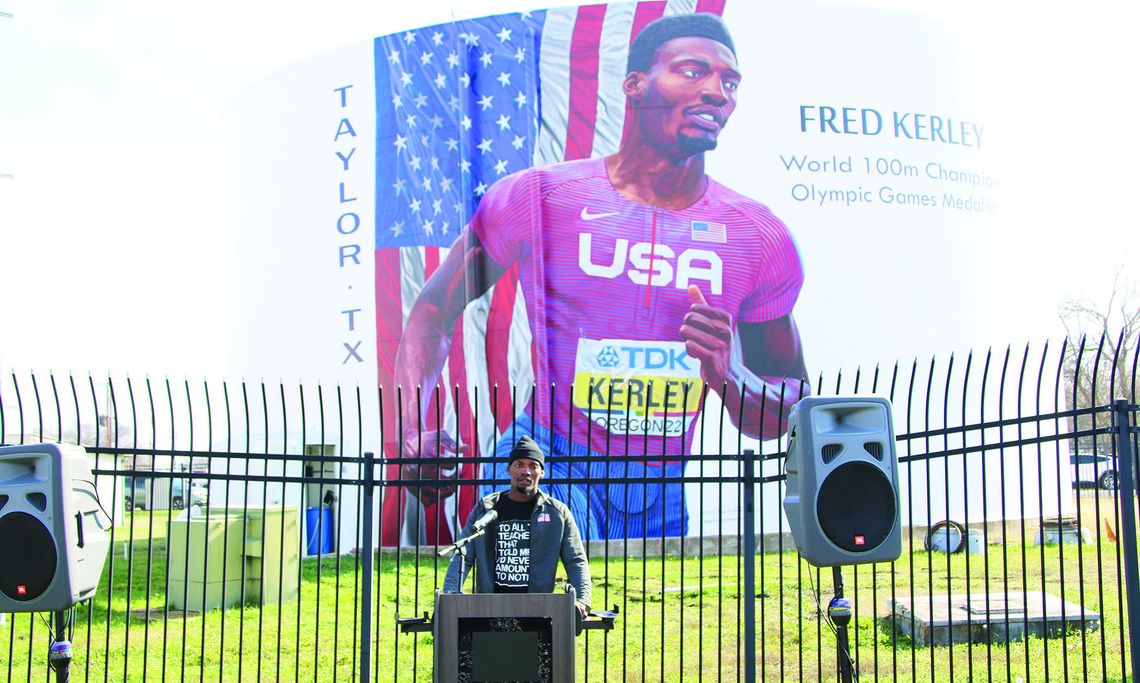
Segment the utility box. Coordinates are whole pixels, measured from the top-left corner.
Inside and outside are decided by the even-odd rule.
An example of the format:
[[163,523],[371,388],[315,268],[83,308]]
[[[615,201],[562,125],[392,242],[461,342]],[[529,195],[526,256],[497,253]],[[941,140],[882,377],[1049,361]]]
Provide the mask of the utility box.
[[266,604],[295,599],[299,588],[300,539],[297,508],[275,506],[246,512],[214,513],[172,521],[170,530],[167,591],[169,608],[195,612],[231,607],[243,603]]

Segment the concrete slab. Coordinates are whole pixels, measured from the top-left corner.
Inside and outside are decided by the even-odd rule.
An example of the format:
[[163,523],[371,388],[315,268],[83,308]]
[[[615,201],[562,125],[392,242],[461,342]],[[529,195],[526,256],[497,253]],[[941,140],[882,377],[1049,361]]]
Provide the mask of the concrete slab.
[[1027,634],[1045,638],[1059,636],[1065,628],[1095,630],[1099,627],[1101,615],[1047,593],[1011,591],[1007,593],[929,595],[899,598],[891,601],[892,617],[901,632],[911,637],[918,646],[974,642],[1004,642],[1023,639]]

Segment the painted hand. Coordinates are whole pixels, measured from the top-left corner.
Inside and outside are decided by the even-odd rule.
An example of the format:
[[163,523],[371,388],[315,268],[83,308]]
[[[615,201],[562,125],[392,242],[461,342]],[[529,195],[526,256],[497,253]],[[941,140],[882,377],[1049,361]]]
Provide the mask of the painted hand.
[[679,330],[689,356],[701,362],[701,379],[712,389],[719,392],[729,376],[733,342],[733,326],[732,317],[729,312],[710,306],[698,287],[691,285],[688,289],[691,304]]
[[[408,486],[407,490],[424,505],[430,505],[453,495],[456,489],[455,482],[458,477],[458,467],[456,463],[448,463],[442,461],[467,453],[469,449],[466,445],[461,446],[446,432],[438,430],[429,430],[418,433],[412,432],[405,435],[402,457],[411,459],[422,458],[429,462],[408,462],[400,466],[400,479],[411,480],[432,480],[431,484]],[[434,458],[440,459],[431,463]]]

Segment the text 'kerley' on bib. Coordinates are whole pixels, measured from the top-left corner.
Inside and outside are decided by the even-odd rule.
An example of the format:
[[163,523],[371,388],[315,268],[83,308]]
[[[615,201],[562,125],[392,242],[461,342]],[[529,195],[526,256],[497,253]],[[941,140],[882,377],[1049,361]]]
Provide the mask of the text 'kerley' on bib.
[[577,346],[574,387],[574,405],[597,424],[614,434],[649,435],[675,437],[683,434],[695,418],[702,391],[699,361],[688,356],[683,341],[643,341],[612,339],[593,340],[580,338]]

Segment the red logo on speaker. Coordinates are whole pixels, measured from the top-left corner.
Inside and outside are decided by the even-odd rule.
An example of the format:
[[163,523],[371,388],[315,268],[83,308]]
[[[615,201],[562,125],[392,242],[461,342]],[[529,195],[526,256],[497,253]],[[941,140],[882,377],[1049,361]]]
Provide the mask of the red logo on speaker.
[[856,546],[861,546],[865,544],[865,537],[862,535],[856,535],[854,538],[854,542]]
[[17,593],[17,595],[25,595],[27,591],[26,586],[27,585],[17,585],[16,589]]

